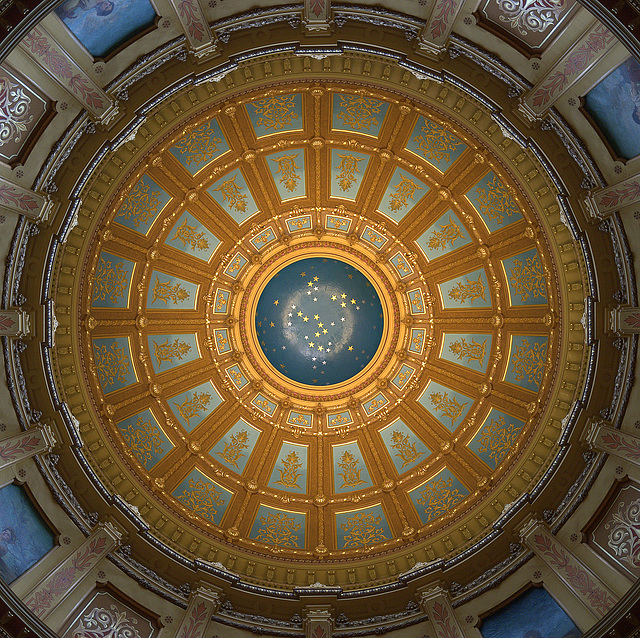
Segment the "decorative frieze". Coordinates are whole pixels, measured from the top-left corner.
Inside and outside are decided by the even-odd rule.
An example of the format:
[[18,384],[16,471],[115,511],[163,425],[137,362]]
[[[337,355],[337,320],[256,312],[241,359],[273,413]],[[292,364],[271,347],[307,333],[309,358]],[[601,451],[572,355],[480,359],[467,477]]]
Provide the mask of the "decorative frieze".
[[526,117],[532,121],[543,118],[546,113],[556,102],[565,93],[614,46],[617,41],[614,35],[603,25],[596,21],[591,26],[584,34],[531,90],[524,96],[520,105],[520,109]]
[[521,529],[521,536],[524,543],[542,559],[596,618],[600,618],[607,614],[615,605],[617,598],[607,586],[594,573],[551,533],[547,526],[539,521],[532,519]]
[[116,104],[87,74],[74,60],[72,56],[40,25],[30,31],[21,42],[19,46],[51,77],[72,97],[76,99],[98,122],[109,122],[116,114],[118,109]]
[[47,576],[40,580],[39,584],[28,594],[24,598],[25,605],[37,616],[41,619],[46,618],[56,607],[65,598],[84,580],[95,566],[113,549],[120,543],[121,533],[111,524],[100,524],[78,549],[69,554],[64,560],[60,561],[53,571]]

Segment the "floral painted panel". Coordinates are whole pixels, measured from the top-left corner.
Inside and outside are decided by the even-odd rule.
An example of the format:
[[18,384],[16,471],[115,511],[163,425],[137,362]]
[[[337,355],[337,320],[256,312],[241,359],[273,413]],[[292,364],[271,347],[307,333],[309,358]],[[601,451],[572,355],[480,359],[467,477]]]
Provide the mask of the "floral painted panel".
[[199,516],[219,526],[233,494],[221,486],[195,468],[171,493],[179,502]]
[[491,293],[488,283],[487,276],[484,268],[480,268],[472,272],[461,275],[438,285],[443,308],[448,309],[471,308],[491,308],[492,304]]
[[48,109],[48,101],[45,95],[33,87],[16,71],[1,65],[0,70],[0,159],[7,163],[18,157],[25,143],[35,131]]
[[172,397],[169,400],[169,406],[172,410],[180,423],[188,432],[192,432],[200,423],[222,403],[222,399],[211,382],[206,382]]
[[430,455],[430,451],[423,442],[401,419],[398,419],[378,431],[383,441],[386,449],[395,467],[398,474],[403,474],[420,464]]
[[203,223],[190,213],[185,211],[178,219],[173,226],[164,243],[182,252],[208,262],[220,243],[220,241]]
[[538,391],[543,377],[547,361],[548,337],[531,335],[512,335],[507,368],[504,379],[508,382],[534,392]]
[[148,409],[118,422],[117,426],[126,442],[139,462],[149,471],[154,466],[174,447],[151,411]]
[[173,156],[193,175],[229,150],[229,146],[217,120],[213,119],[188,132],[169,150]]
[[408,493],[423,524],[448,513],[452,509],[460,502],[469,495],[469,491],[466,487],[449,469],[445,468]]
[[429,190],[428,186],[409,172],[396,168],[390,180],[386,190],[378,207],[379,211],[393,220],[399,222],[420,202]]
[[257,100],[246,105],[246,110],[255,132],[257,138],[269,135],[278,134],[294,131],[299,131],[303,129],[302,101],[302,94],[293,94],[289,95],[276,95]]
[[132,277],[135,265],[133,262],[118,256],[102,251],[99,257],[95,272],[91,299],[92,307],[99,308],[127,308],[129,304],[129,295]]
[[234,424],[214,446],[209,453],[218,462],[233,470],[239,474],[243,473],[249,458],[255,447],[257,440],[262,432],[241,419]]
[[465,144],[452,133],[433,121],[420,116],[413,130],[406,146],[408,150],[423,158],[444,173],[467,148]]
[[264,505],[260,505],[249,534],[250,538],[260,542],[278,547],[294,549],[305,547],[306,524],[306,517],[304,513],[285,510]]
[[357,441],[332,446],[332,467],[334,492],[339,493],[344,493],[371,487],[371,479],[363,456]]
[[369,155],[348,150],[334,148],[331,152],[331,174],[330,185],[331,197],[338,197],[351,200],[355,200],[358,193],[370,159]]
[[465,195],[478,212],[487,229],[491,233],[495,232],[522,219],[522,216],[508,189],[502,181],[494,172],[492,170],[473,187]]
[[484,0],[478,9],[477,14],[480,18],[480,26],[486,26],[491,30],[502,30],[511,39],[517,39],[525,45],[532,51],[543,51],[563,29],[567,21],[573,14],[572,10],[576,4],[576,0]]
[[194,310],[196,306],[198,298],[197,294],[198,290],[198,285],[162,272],[155,270],[151,273],[149,291],[147,297],[147,307],[151,309],[166,310]]
[[472,440],[468,443],[468,447],[490,467],[495,469],[512,448],[524,426],[524,422],[508,414],[493,408]]
[[284,201],[305,196],[306,192],[305,165],[305,150],[302,148],[293,148],[268,155],[264,158],[271,174],[281,200]]
[[332,129],[364,134],[376,137],[379,135],[389,105],[375,98],[361,95],[340,94],[336,93],[333,97],[333,114]]
[[443,337],[440,358],[454,363],[469,369],[485,373],[489,364],[492,342],[492,335],[489,333],[485,334],[479,333],[467,333],[463,334],[455,333],[445,333]]
[[435,419],[452,432],[463,422],[466,415],[473,405],[473,399],[457,391],[430,380],[418,401]]
[[164,372],[193,361],[197,360],[200,356],[196,334],[154,334],[148,336],[148,343],[150,359],[153,367],[156,373]]
[[546,305],[547,297],[546,276],[537,250],[534,248],[518,255],[501,260],[508,286],[510,304],[514,306],[537,305]]
[[137,381],[137,376],[132,361],[130,343],[128,337],[98,338],[93,340],[93,357],[98,379],[104,393],[107,394],[129,386]]
[[347,549],[368,546],[394,538],[381,503],[372,506],[346,512],[339,512],[335,514],[336,522],[336,536],[338,549]]
[[248,186],[244,176],[240,169],[236,169],[218,180],[206,190],[219,206],[235,221],[240,225],[258,211],[258,207]]
[[138,607],[134,609],[107,591],[98,590],[90,593],[72,620],[67,631],[63,634],[63,638],[153,638],[158,632],[157,624],[151,612],[147,614]]
[[297,493],[307,493],[308,471],[308,446],[288,442],[284,441],[282,444],[273,470],[268,484],[271,488]]
[[471,241],[470,236],[464,225],[453,211],[449,210],[433,223],[416,241],[429,261],[449,253],[461,247],[468,245]]
[[589,544],[595,546],[600,553],[604,552],[607,556],[609,561],[613,559],[623,570],[630,573],[636,578],[640,578],[640,487],[634,483],[629,483],[620,487],[614,494],[605,510],[599,515],[597,523],[588,536]]
[[148,175],[144,175],[130,189],[116,215],[114,221],[136,232],[146,235],[156,219],[172,197]]

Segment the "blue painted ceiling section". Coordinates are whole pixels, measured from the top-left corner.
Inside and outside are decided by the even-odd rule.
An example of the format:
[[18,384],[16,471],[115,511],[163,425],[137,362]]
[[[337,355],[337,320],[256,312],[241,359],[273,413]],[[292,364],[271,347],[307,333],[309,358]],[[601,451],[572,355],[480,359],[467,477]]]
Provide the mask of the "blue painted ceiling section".
[[260,297],[256,312],[256,331],[263,352],[272,365],[280,372],[292,380],[306,385],[325,386],[344,382],[360,372],[372,359],[380,343],[383,330],[383,312],[379,297],[374,287],[362,273],[348,264],[333,258],[310,258],[300,260],[282,269],[267,284]]

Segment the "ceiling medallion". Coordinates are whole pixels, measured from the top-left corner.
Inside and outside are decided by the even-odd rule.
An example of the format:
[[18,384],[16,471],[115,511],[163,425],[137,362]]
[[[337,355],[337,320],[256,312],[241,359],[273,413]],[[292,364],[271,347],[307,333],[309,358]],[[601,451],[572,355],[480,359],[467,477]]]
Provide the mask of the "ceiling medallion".
[[[526,490],[553,457],[553,449],[536,440],[554,441],[570,401],[554,378],[566,353],[559,291],[564,272],[557,272],[540,206],[518,177],[449,113],[416,102],[411,109],[388,94],[328,83],[316,98],[302,81],[272,92],[247,93],[226,108],[207,107],[159,134],[148,161],[142,157],[111,191],[97,178],[90,187],[106,191],[97,213],[79,215],[82,251],[66,253],[70,264],[86,254],[84,277],[73,283],[82,353],[78,361],[91,414],[80,414],[103,444],[90,448],[97,471],[118,495],[144,494],[143,513],[156,535],[191,556],[196,538],[220,551],[246,552],[284,559],[332,560],[417,550],[426,561],[442,557],[483,536],[508,504]],[[517,170],[532,172],[530,160],[520,158]],[[116,150],[113,165],[119,165],[127,150]]]

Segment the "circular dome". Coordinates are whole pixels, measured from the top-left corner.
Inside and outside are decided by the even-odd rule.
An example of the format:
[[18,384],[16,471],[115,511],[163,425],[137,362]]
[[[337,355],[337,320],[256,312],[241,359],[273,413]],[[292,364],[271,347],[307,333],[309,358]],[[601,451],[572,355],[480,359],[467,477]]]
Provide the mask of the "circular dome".
[[[174,125],[114,189],[85,235],[88,276],[79,284],[84,316],[81,336],[92,403],[104,432],[145,492],[150,484],[155,504],[206,537],[261,555],[338,561],[347,557],[409,551],[414,546],[449,549],[435,541],[445,533],[459,549],[484,533],[488,498],[510,500],[528,485],[508,478],[521,471],[534,480],[529,450],[549,413],[560,349],[558,283],[547,233],[535,204],[517,176],[449,113],[416,100],[399,103],[393,94],[332,82],[310,84],[299,79],[273,92],[246,92],[231,106],[212,103],[190,117],[190,125]],[[466,534],[451,535],[460,525]]]
[[299,383],[324,386],[341,383],[358,374],[372,359],[381,341],[384,321],[382,306],[377,292],[366,276],[349,264],[332,258],[307,258],[288,265],[274,275],[267,283],[259,298],[255,320],[257,337],[263,352],[276,371]]

